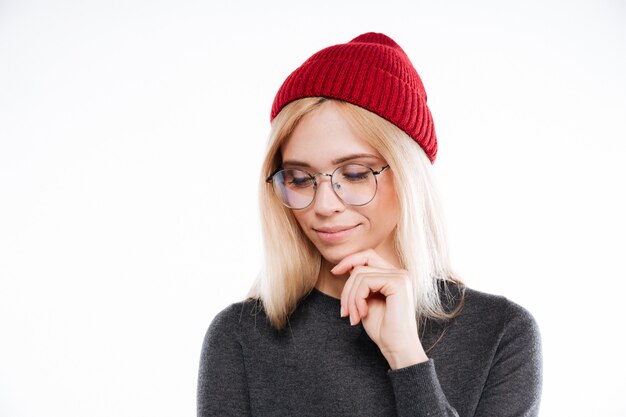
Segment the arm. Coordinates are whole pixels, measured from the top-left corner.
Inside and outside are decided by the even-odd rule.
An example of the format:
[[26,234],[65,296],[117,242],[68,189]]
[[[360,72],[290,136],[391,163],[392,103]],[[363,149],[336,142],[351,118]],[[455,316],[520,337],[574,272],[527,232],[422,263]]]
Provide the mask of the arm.
[[502,336],[491,365],[490,371],[474,416],[479,417],[537,417],[540,402],[542,379],[542,364],[540,336],[537,324],[530,314],[518,305],[513,304],[509,307],[507,324],[503,328]]
[[[349,316],[353,325],[361,319],[366,332],[381,350],[391,368],[389,375],[392,381],[399,416],[416,416],[428,412],[430,416],[459,416],[457,412],[447,399],[440,385],[434,365],[425,354],[415,328],[406,326],[415,324],[411,315],[415,311],[411,298],[410,282],[405,272],[395,268],[371,250],[351,255],[343,259],[331,272],[336,274],[351,273],[342,291],[342,316]],[[481,417],[537,417],[541,386],[541,351],[537,326],[531,315],[518,305],[508,302],[500,312],[503,319],[497,338],[489,342],[494,354],[491,360],[479,365],[489,371],[484,386],[478,387],[472,403],[477,404],[474,412],[468,411],[468,416]],[[371,297],[372,293],[378,293],[384,297]],[[471,360],[471,352],[467,351],[467,360]]]
[[[476,408],[468,411],[467,416],[480,417],[537,417],[541,395],[542,367],[540,335],[535,320],[524,308],[510,302],[503,313],[503,324],[497,338],[493,356],[490,362],[484,364],[488,369],[487,377],[477,399]],[[398,416],[413,416],[422,415],[427,409],[430,416],[457,416],[458,414],[448,401],[439,383],[434,362],[430,361],[388,372],[390,377],[396,398]],[[469,402],[474,402],[469,398],[465,398]]]
[[458,417],[458,413],[449,403],[440,385],[436,372],[433,360],[428,361],[404,368],[389,371],[388,373],[392,384],[395,396],[398,417],[410,417],[426,415],[430,417]]
[[202,348],[198,380],[197,405],[197,417],[250,416],[249,398],[242,349],[238,335],[239,325],[238,320],[239,314],[238,310],[241,306],[237,307],[233,305],[217,315],[211,324],[206,334]]
[[441,417],[458,417],[457,411],[450,405],[439,382],[433,361],[428,358],[419,339],[413,297],[412,283],[406,271],[397,268],[385,260],[372,249],[347,256],[330,271],[335,274],[351,273],[342,291],[341,302],[341,316],[350,316],[350,321],[353,325],[361,321],[368,335],[377,345],[391,368],[388,372],[394,392],[397,413],[398,417],[420,416]]

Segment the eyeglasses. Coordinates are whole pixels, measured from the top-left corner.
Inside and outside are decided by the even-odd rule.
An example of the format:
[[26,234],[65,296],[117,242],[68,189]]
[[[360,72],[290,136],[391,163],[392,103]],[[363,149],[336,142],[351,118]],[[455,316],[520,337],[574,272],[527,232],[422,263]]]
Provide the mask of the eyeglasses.
[[312,174],[299,169],[282,169],[269,176],[265,181],[272,183],[274,191],[283,204],[287,207],[293,209],[303,209],[309,206],[314,200],[318,186],[317,176],[329,176],[334,193],[346,204],[353,206],[360,206],[368,204],[374,197],[377,191],[377,176],[389,168],[389,164],[376,171],[367,166],[359,164],[348,164],[337,167],[331,174],[323,173]]

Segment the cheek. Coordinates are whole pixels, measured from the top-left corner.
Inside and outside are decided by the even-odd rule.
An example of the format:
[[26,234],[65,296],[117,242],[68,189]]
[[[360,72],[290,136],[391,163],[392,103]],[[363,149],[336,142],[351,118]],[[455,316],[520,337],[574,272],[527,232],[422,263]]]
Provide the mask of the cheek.
[[393,204],[385,204],[380,206],[375,215],[371,217],[372,225],[376,234],[384,238],[395,229],[399,221],[399,211],[397,205]]
[[361,216],[367,220],[368,226],[368,234],[375,239],[385,239],[395,228],[399,222],[400,214],[399,205],[394,193],[387,195],[381,192],[380,198],[370,203],[372,205],[363,206],[359,211]]
[[382,184],[379,184],[378,194],[380,194],[380,199],[378,202],[378,213],[383,222],[387,224],[392,223],[395,225],[399,222],[400,216],[400,204],[392,181],[388,181]]
[[292,214],[298,224],[301,226],[303,221],[302,211],[298,210],[299,211],[293,210],[292,209]]
[[292,210],[292,214],[294,218],[306,236],[309,236],[310,227],[307,227],[307,220],[309,216],[307,216],[306,209],[304,211],[302,210]]

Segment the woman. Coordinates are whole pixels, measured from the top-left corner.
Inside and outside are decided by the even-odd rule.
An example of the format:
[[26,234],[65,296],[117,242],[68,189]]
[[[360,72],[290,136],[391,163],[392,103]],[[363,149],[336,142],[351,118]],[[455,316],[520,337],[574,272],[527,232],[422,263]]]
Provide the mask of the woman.
[[407,56],[393,40],[382,34],[366,33],[345,44],[331,46],[315,54],[285,80],[276,97],[271,112],[272,127],[261,179],[260,194],[265,244],[265,267],[246,301],[232,305],[216,316],[208,331],[202,350],[198,389],[198,416],[537,416],[541,381],[541,356],[537,326],[528,311],[502,297],[488,295],[465,288],[451,272],[436,193],[432,184],[430,169],[438,151],[436,137],[422,82]]

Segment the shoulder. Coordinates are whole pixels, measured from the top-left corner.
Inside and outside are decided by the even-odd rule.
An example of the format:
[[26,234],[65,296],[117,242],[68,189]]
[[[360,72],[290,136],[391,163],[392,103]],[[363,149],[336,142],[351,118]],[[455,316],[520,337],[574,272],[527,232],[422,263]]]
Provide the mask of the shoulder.
[[527,309],[503,296],[490,294],[470,289],[466,290],[465,311],[458,316],[461,322],[463,313],[467,315],[465,321],[472,330],[477,341],[475,346],[479,346],[485,353],[489,363],[489,372],[481,400],[481,407],[488,407],[492,400],[496,407],[501,407],[502,398],[508,397],[519,406],[524,405],[525,409],[536,411],[541,393],[542,379],[542,353],[540,332],[536,320]]
[[503,296],[490,294],[472,289],[466,287],[465,292],[463,309],[457,318],[459,322],[471,330],[479,331],[484,334],[489,333],[495,337],[501,347],[511,344],[539,352],[540,348],[540,336],[538,324],[533,316],[527,309]]
[[509,323],[524,323],[529,326],[536,327],[536,322],[533,316],[527,309],[503,296],[491,294],[469,288],[465,288],[463,314],[471,316],[481,316],[483,319],[491,322],[498,321],[504,324]]
[[207,332],[207,336],[226,335],[239,335],[241,331],[249,327],[256,327],[266,324],[267,318],[262,307],[262,303],[258,300],[254,299],[248,299],[246,300],[234,303],[225,308],[214,317]]
[[261,317],[264,319],[266,318],[261,301],[256,299],[248,299],[234,303],[225,308],[215,316],[211,323],[211,327],[219,328],[225,326],[241,326],[251,319],[255,320]]

